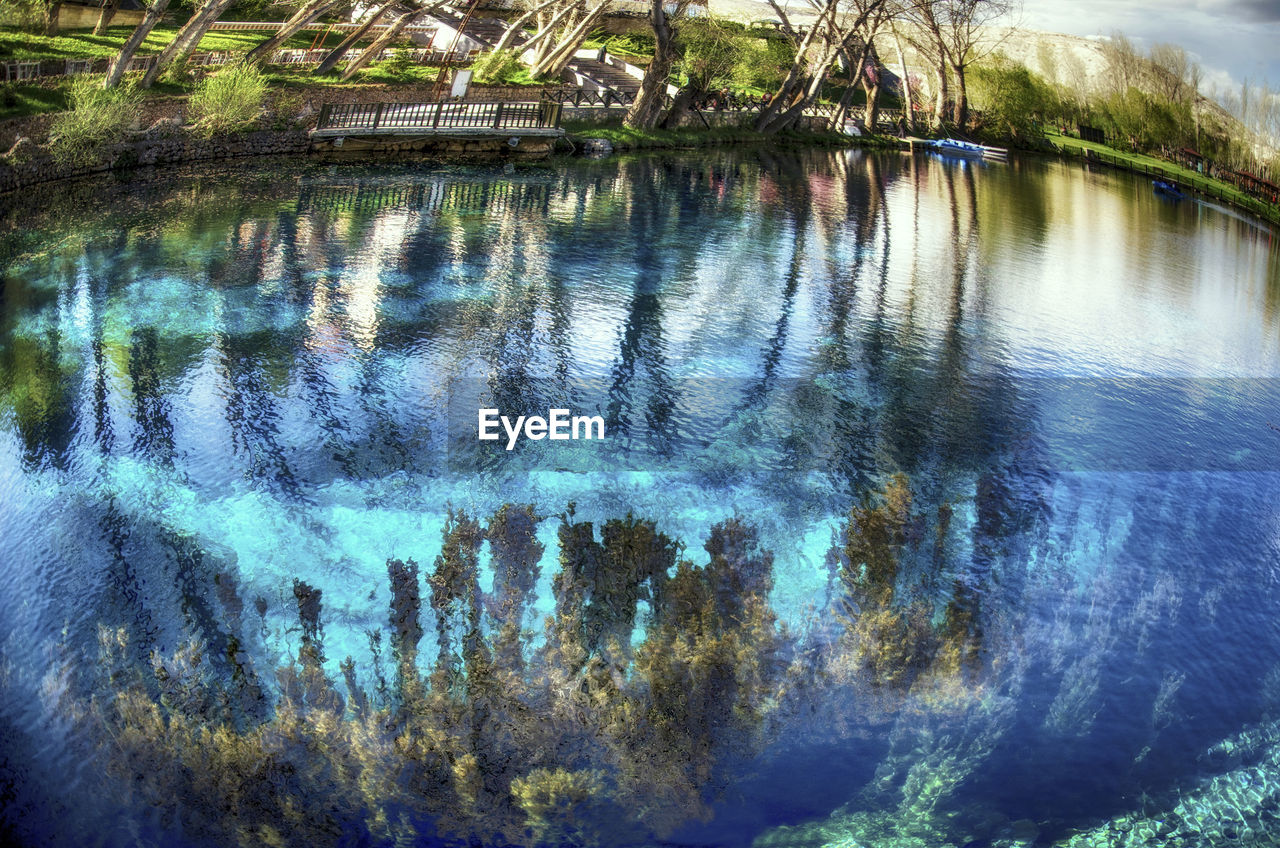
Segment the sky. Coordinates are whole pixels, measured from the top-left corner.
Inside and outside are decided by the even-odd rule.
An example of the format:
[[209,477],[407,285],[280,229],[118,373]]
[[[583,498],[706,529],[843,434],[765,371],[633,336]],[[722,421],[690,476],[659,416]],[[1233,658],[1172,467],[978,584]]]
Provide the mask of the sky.
[[1022,0],[1021,24],[1029,28],[1081,36],[1106,35],[1118,29],[1139,47],[1150,47],[1153,43],[1167,42],[1183,46],[1200,63],[1205,72],[1202,93],[1209,94],[1211,86],[1234,89],[1246,78],[1255,83],[1267,80],[1273,89],[1280,88],[1280,0],[1120,0]]

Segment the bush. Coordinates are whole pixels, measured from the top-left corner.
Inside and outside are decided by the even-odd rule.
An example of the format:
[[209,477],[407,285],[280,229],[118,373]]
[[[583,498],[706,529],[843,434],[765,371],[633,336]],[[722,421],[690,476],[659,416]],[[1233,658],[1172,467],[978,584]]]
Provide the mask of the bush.
[[254,65],[239,63],[222,69],[198,83],[189,100],[192,121],[204,132],[210,135],[239,129],[253,123],[260,115],[268,86],[261,72]]
[[95,161],[102,147],[122,139],[141,97],[133,85],[122,85],[104,91],[100,77],[82,76],[72,82],[70,93],[70,108],[55,116],[50,131],[50,149],[56,160],[63,163],[82,165]]
[[522,83],[528,77],[527,70],[522,66],[516,53],[510,50],[489,52],[476,60],[472,67],[476,83],[486,84],[509,85]]
[[983,121],[989,130],[997,134],[1017,139],[1039,138],[1042,134],[1041,122],[1056,117],[1061,111],[1056,92],[1047,82],[1024,66],[997,54],[987,63],[974,67],[970,73],[968,92],[972,106],[981,112]]

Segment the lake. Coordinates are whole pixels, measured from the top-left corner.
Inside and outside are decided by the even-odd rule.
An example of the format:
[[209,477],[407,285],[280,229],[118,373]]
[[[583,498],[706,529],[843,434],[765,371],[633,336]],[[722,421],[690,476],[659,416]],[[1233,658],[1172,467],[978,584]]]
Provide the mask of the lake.
[[[529,168],[280,165],[214,174],[167,172],[13,200],[0,229],[0,602],[0,830],[25,841],[188,844],[449,842],[805,846],[1276,844],[1280,830],[1280,245],[1273,230],[1212,202],[1169,202],[1140,177],[1033,157],[997,164],[891,152],[742,150],[565,161]],[[478,410],[599,417],[604,439],[478,440]],[[287,798],[339,798],[291,820]],[[280,723],[303,715],[315,735]]]

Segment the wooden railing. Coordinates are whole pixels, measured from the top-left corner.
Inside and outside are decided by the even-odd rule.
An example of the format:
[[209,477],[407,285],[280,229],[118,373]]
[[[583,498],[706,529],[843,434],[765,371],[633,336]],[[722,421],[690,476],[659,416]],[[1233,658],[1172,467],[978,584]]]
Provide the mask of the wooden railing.
[[559,126],[560,108],[558,103],[536,102],[445,102],[425,103],[327,104],[322,107],[316,130],[388,131],[395,130],[438,130],[461,129],[485,130],[551,129]]

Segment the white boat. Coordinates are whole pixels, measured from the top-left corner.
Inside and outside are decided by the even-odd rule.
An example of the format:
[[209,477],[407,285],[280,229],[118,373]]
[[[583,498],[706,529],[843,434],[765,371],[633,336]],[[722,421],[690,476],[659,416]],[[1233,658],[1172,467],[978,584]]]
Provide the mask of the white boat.
[[949,138],[929,141],[929,146],[936,151],[943,154],[969,157],[974,158],[987,158],[1003,160],[1007,157],[1007,149],[993,147]]

